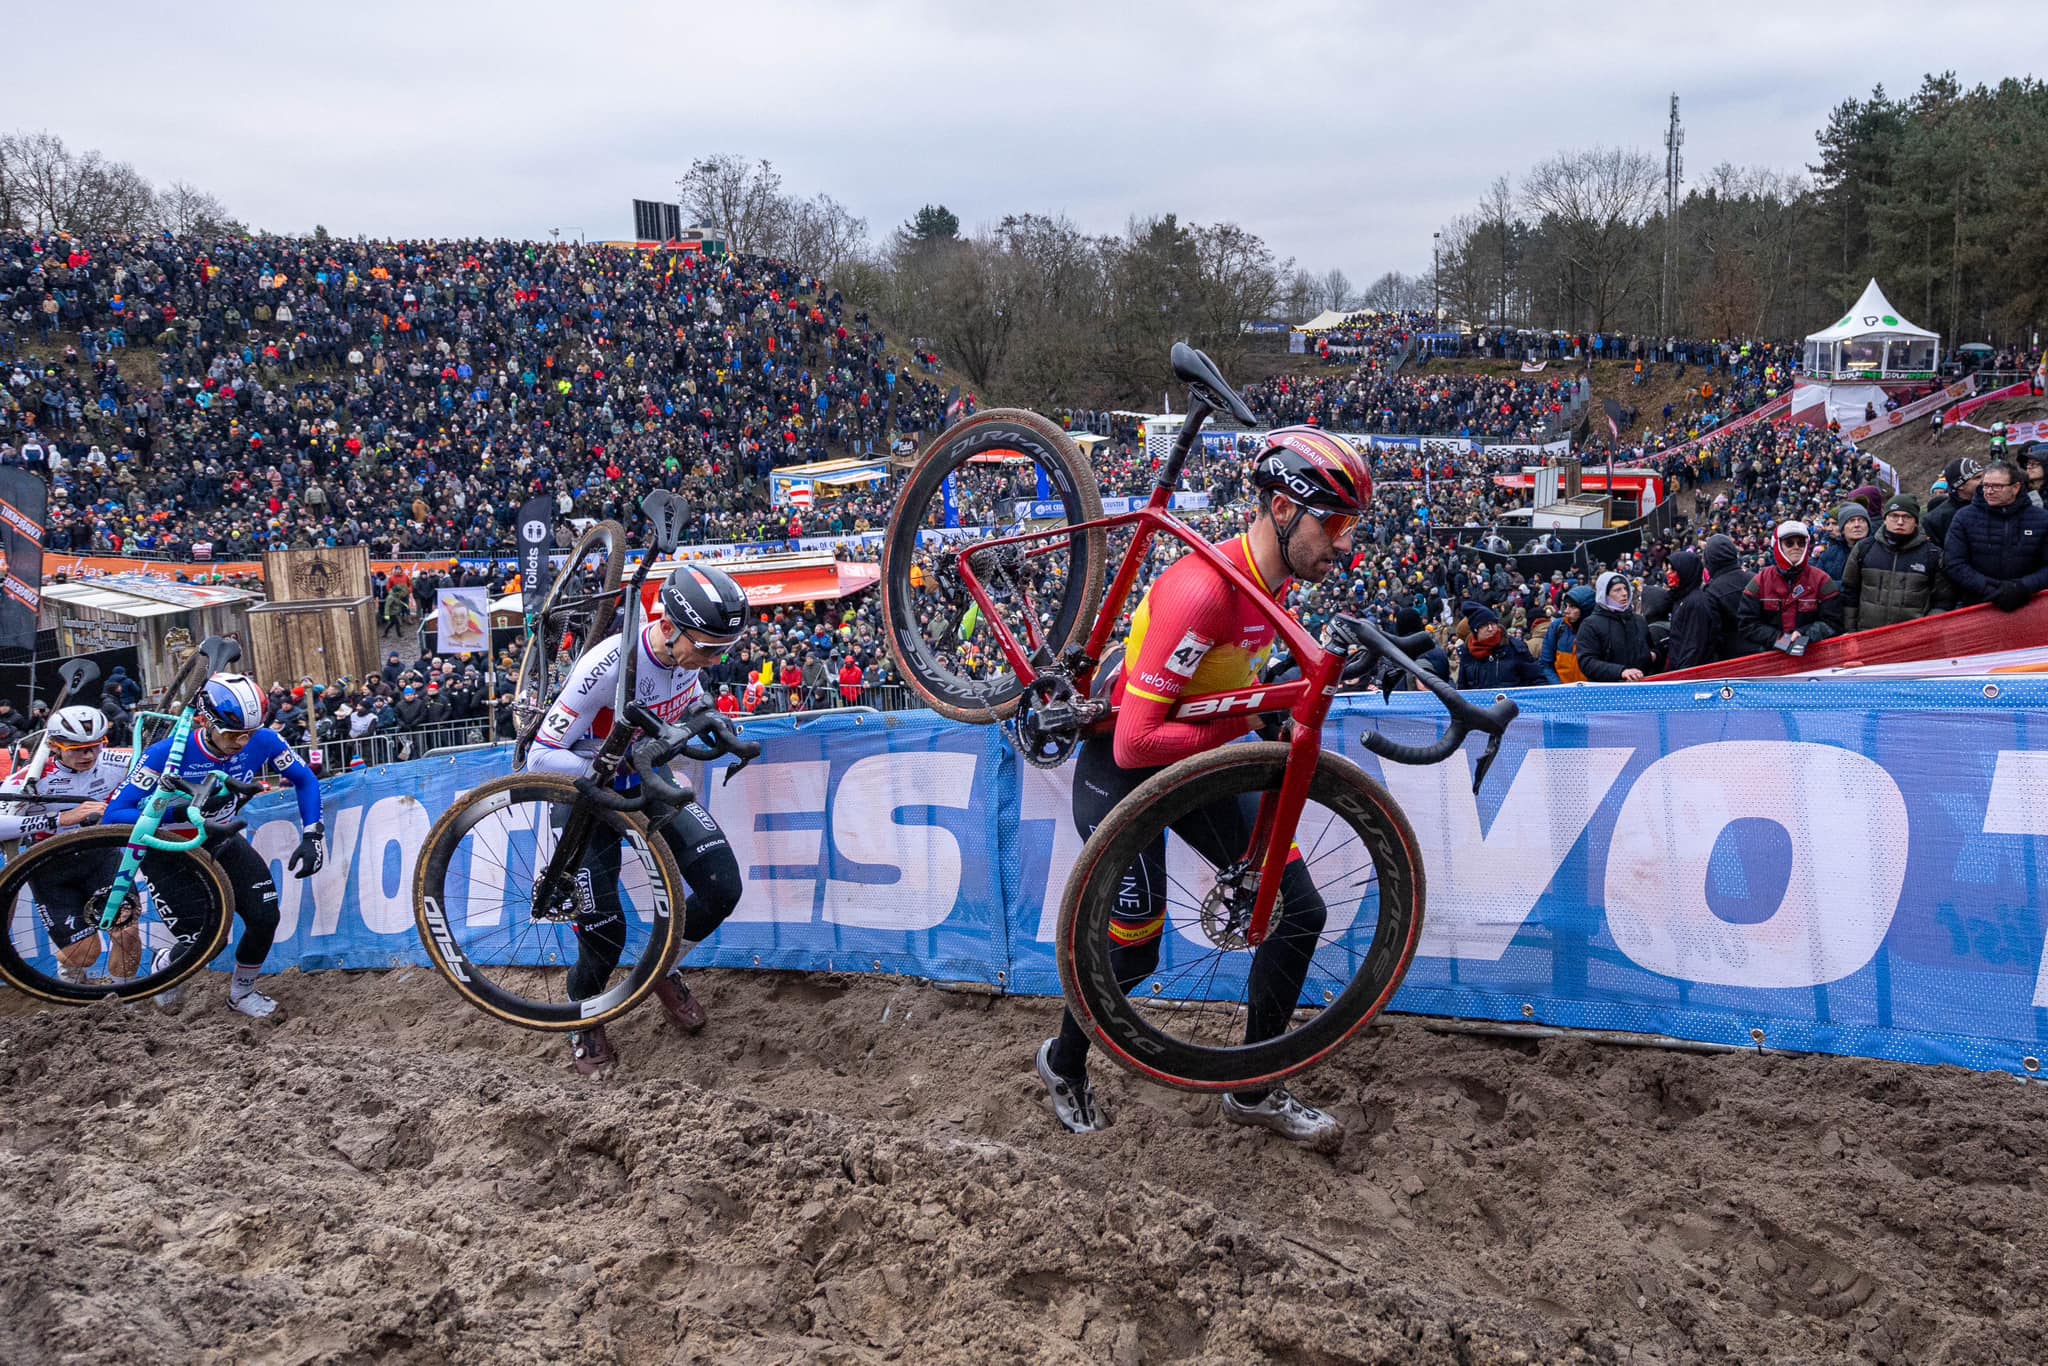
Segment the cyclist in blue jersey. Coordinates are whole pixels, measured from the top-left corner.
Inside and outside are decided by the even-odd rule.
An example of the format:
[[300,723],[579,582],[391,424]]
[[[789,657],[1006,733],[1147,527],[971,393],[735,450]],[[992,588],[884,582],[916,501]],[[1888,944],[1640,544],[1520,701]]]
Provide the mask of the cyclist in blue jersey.
[[[292,784],[297,800],[303,837],[286,865],[297,878],[311,878],[323,865],[326,855],[318,778],[275,731],[263,727],[265,696],[247,675],[220,674],[207,681],[194,705],[200,724],[193,729],[180,765],[180,777],[195,784],[217,770],[245,783],[259,781],[268,769]],[[205,849],[226,874],[243,927],[229,992],[229,1006],[245,1015],[264,1019],[276,1009],[276,1002],[254,987],[279,925],[278,895],[266,860],[239,834],[209,840]],[[111,800],[102,820],[108,825],[132,823],[169,764],[170,738],[149,747],[136,771]],[[181,862],[158,855],[144,858],[142,870],[163,904],[174,906],[182,901],[179,876],[192,876]],[[243,799],[223,790],[200,809],[209,821],[233,820]],[[166,833],[190,832],[181,807],[163,825]]]

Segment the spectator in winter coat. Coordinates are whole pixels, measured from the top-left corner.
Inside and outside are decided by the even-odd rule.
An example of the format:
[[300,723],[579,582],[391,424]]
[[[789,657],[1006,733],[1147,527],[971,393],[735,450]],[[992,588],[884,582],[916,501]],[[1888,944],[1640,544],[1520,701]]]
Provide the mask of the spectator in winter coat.
[[1952,608],[1955,594],[1944,569],[1941,547],[1934,545],[1920,529],[1918,501],[1901,493],[1886,502],[1880,531],[1854,548],[1843,578],[1844,626],[1849,633],[1909,621]]
[[1960,603],[1994,602],[2002,611],[2017,611],[2048,583],[2048,511],[2034,507],[2021,495],[2025,481],[2012,461],[1995,460],[1983,473],[1976,500],[1955,514],[1944,543],[1943,561]]
[[1806,523],[1788,520],[1777,527],[1773,547],[1773,561],[1752,579],[1738,604],[1741,638],[1753,653],[1776,650],[1792,655],[1803,655],[1809,645],[1841,633],[1843,607],[1839,585],[1809,561],[1810,533]]
[[1839,583],[1843,578],[1849,556],[1856,545],[1868,539],[1871,533],[1871,514],[1860,502],[1852,502],[1838,507],[1835,513],[1836,535],[1826,547],[1813,556],[1813,564]]
[[1741,640],[1739,625],[1739,601],[1751,578],[1741,565],[1740,552],[1732,538],[1725,534],[1715,534],[1706,541],[1701,551],[1707,577],[1703,590],[1714,609],[1717,635],[1714,660],[1735,659],[1750,652]]
[[1522,641],[1508,637],[1497,613],[1479,602],[1468,601],[1463,604],[1462,613],[1470,634],[1459,646],[1457,682],[1458,688],[1470,690],[1544,685],[1551,681]]
[[1646,677],[1654,662],[1646,622],[1634,609],[1634,593],[1626,576],[1612,572],[1601,574],[1595,584],[1595,610],[1579,628],[1576,639],[1577,664],[1588,680],[1598,682],[1638,682]]
[[1578,585],[1567,591],[1558,616],[1550,622],[1542,643],[1539,663],[1549,683],[1571,683],[1585,680],[1576,655],[1576,635],[1583,621],[1594,605],[1593,590],[1590,586]]
[[1933,543],[1944,547],[1945,556],[1947,531],[1958,512],[1973,501],[1983,472],[1980,464],[1974,459],[1963,457],[1950,461],[1945,471],[1946,496],[1926,511],[1921,528]]
[[1668,668],[1675,671],[1713,662],[1718,658],[1719,626],[1717,608],[1704,588],[1704,561],[1699,553],[1683,549],[1672,556],[1670,562],[1671,588],[1675,603],[1671,615],[1667,654]]
[[[1451,682],[1451,666],[1448,654],[1440,647],[1434,647],[1415,657],[1416,663],[1446,682]],[[1422,632],[1426,628],[1421,614],[1413,608],[1403,608],[1396,614],[1395,635],[1400,636],[1411,636]],[[1420,690],[1421,685],[1410,680],[1400,685]]]
[[426,703],[415,686],[407,686],[403,690],[399,700],[392,709],[396,715],[398,727],[408,731],[418,729],[426,720]]

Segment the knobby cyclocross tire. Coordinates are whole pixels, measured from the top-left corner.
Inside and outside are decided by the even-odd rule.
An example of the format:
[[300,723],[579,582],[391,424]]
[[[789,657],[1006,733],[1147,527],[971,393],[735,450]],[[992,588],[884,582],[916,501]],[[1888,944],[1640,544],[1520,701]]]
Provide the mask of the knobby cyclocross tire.
[[[520,716],[514,757],[521,762],[562,679],[577,654],[605,636],[617,609],[617,594],[623,579],[626,539],[624,527],[615,520],[601,520],[589,526],[571,547],[561,572],[554,579],[534,616],[535,632],[525,645],[514,691],[514,705]],[[587,609],[591,615],[566,653],[562,648],[565,622],[549,620],[563,615],[563,604],[570,599],[604,595]],[[567,591],[576,570],[588,556],[602,551],[606,559],[600,583],[575,594]]]
[[[1103,515],[1097,481],[1075,443],[1059,426],[1036,414],[1020,409],[991,409],[950,426],[924,449],[894,506],[884,541],[882,604],[885,642],[903,679],[931,709],[953,720],[982,725],[1007,718],[1017,708],[1022,686],[999,658],[993,675],[976,679],[948,668],[917,617],[923,594],[910,583],[920,532],[947,479],[975,456],[1002,451],[1021,452],[1044,472],[1069,524],[1097,520]],[[1068,539],[1067,569],[1049,623],[1040,628],[1053,656],[1087,636],[1101,601],[1108,542],[1099,528]],[[942,553],[949,563],[938,575],[942,584],[954,581],[949,557],[961,547],[950,544]],[[993,575],[981,575],[985,586],[994,591]]]
[[1232,1090],[1271,1085],[1327,1059],[1385,1007],[1405,975],[1421,935],[1425,895],[1423,871],[1411,826],[1389,793],[1354,763],[1323,751],[1307,797],[1349,824],[1369,852],[1379,885],[1378,919],[1371,947],[1361,958],[1347,988],[1306,1021],[1261,1044],[1199,1046],[1155,1028],[1119,986],[1110,958],[1112,917],[1124,872],[1172,823],[1214,801],[1278,788],[1290,751],[1283,743],[1243,743],[1224,746],[1171,765],[1133,790],[1087,840],[1067,880],[1056,939],[1057,962],[1068,1007],[1102,1050],[1132,1072],[1170,1086],[1194,1090]]
[[516,773],[483,783],[458,799],[432,827],[417,862],[414,891],[416,930],[433,965],[458,993],[487,1014],[525,1028],[548,1031],[577,1030],[622,1016],[648,995],[673,962],[680,947],[681,911],[687,887],[664,840],[651,834],[638,814],[591,809],[598,822],[622,836],[628,848],[647,854],[652,867],[649,943],[622,980],[585,1001],[541,1001],[506,990],[490,977],[509,965],[473,962],[446,912],[448,871],[464,836],[487,816],[520,802],[544,802],[571,809],[581,802],[573,781],[560,775]]
[[[190,872],[189,885],[201,889],[203,904],[179,908],[185,932],[173,944],[144,942],[139,970],[149,968],[159,948],[173,949],[162,972],[141,971],[135,981],[119,984],[105,979],[72,984],[55,974],[54,948],[42,945],[40,917],[23,901],[34,878],[61,875],[67,862],[83,857],[105,859],[111,868],[129,839],[130,825],[89,827],[55,835],[8,862],[0,872],[0,976],[27,994],[61,1004],[82,1005],[105,999],[141,1000],[173,988],[206,967],[226,945],[231,928],[233,903],[231,886],[219,864],[200,850],[148,853],[149,861],[180,860]],[[54,968],[46,973],[22,955],[26,938]],[[146,890],[139,879],[128,895],[128,905],[140,908]],[[104,887],[88,900],[89,909],[99,901]],[[145,923],[160,926],[160,918]],[[36,923],[22,923],[23,915]]]

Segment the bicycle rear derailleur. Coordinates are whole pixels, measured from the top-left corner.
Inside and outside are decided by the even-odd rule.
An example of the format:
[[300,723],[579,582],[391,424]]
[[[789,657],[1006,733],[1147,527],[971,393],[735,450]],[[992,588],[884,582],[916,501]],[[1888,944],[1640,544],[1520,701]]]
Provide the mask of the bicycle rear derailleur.
[[1003,732],[1023,759],[1034,766],[1050,769],[1062,766],[1078,746],[1087,727],[1108,712],[1108,701],[1082,696],[1075,689],[1065,663],[1050,668],[1025,687],[1014,715],[1003,724]]

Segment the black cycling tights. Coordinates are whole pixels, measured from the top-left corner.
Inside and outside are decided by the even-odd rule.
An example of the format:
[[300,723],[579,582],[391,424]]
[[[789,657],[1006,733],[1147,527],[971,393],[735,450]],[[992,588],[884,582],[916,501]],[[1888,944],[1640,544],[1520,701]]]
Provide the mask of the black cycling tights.
[[[204,850],[222,867],[230,886],[235,911],[243,923],[243,932],[235,953],[235,961],[242,966],[261,966],[270,951],[280,924],[279,895],[268,864],[242,834],[209,841]],[[194,884],[198,876],[188,861],[158,852],[144,856],[141,871],[158,893],[159,905],[172,908],[166,920],[175,935],[184,933],[175,920],[175,909],[188,894],[205,892]]]
[[[1283,902],[1268,938],[1254,952],[1248,978],[1247,1044],[1282,1034],[1297,1004],[1327,917],[1327,908],[1300,858],[1288,863],[1281,887]],[[1120,988],[1127,993],[1158,968],[1169,891],[1163,836],[1125,871],[1112,921],[1119,944],[1110,951]],[[1115,763],[1110,739],[1085,742],[1078,756],[1073,789],[1073,816],[1079,832],[1086,839],[1130,792],[1161,769],[1124,769]],[[1213,866],[1225,866],[1245,856],[1257,814],[1257,795],[1241,794],[1235,801],[1196,809],[1170,828]],[[1050,1058],[1054,1070],[1072,1079],[1083,1076],[1090,1038],[1067,1011]],[[1262,1090],[1236,1093],[1249,1104],[1265,1097]]]
[[[659,830],[691,890],[684,904],[683,938],[693,944],[706,938],[720,926],[740,901],[742,882],[737,861],[721,829],[701,804],[692,800]],[[621,837],[606,826],[594,830],[581,867],[589,872],[594,909],[577,917],[579,955],[566,984],[570,999],[581,1000],[603,991],[625,948],[628,923],[620,901]]]

